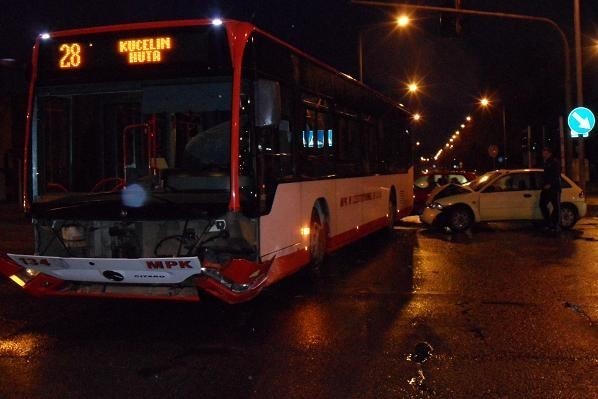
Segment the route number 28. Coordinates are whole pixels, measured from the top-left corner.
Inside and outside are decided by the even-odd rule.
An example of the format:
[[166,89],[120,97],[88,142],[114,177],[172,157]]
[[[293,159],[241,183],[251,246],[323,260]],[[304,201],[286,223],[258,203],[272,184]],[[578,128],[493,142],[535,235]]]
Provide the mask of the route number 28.
[[59,67],[62,69],[68,69],[77,68],[81,65],[82,57],[81,52],[81,48],[80,44],[76,43],[72,43],[70,44],[66,43],[61,45],[59,49],[61,56],[59,62]]

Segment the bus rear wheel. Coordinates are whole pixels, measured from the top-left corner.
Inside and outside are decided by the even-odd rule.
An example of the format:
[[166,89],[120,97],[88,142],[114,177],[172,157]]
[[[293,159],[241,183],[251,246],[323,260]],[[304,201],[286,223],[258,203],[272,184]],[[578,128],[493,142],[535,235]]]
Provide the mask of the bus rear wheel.
[[310,232],[309,251],[311,267],[317,269],[323,264],[325,255],[327,238],[326,233],[326,227],[324,222],[324,218],[320,211],[316,206],[312,210],[310,226]]
[[393,192],[389,200],[388,209],[388,220],[387,231],[389,232],[393,232],[397,219],[396,200]]

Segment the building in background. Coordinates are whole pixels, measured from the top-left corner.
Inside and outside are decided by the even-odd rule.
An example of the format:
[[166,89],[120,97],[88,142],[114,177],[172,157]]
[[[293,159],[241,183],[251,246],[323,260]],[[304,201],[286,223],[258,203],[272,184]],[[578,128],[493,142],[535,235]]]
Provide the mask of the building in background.
[[25,122],[26,98],[26,74],[24,65],[11,58],[1,58],[0,63],[0,201],[18,201],[21,185],[22,152]]

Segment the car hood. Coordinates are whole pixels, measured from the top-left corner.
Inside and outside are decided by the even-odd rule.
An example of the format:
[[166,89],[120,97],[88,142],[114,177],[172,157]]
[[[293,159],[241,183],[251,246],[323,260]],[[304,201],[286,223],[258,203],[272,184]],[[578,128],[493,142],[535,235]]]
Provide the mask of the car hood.
[[450,184],[442,186],[436,187],[430,194],[428,199],[428,203],[436,201],[449,197],[465,194],[469,194],[475,192],[468,187],[454,184]]

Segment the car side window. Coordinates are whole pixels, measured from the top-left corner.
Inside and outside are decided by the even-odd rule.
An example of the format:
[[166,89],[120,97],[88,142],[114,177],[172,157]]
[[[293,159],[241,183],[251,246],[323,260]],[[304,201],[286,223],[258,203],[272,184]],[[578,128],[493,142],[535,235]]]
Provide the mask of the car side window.
[[542,173],[540,172],[534,172],[529,174],[530,188],[532,190],[541,190],[543,186],[543,182]]
[[507,175],[498,179],[485,189],[484,192],[491,193],[501,192],[508,191],[512,191],[513,183],[512,175]]
[[530,177],[528,173],[517,173],[519,174],[514,174],[512,175],[513,179],[513,191],[525,191],[530,190]]

